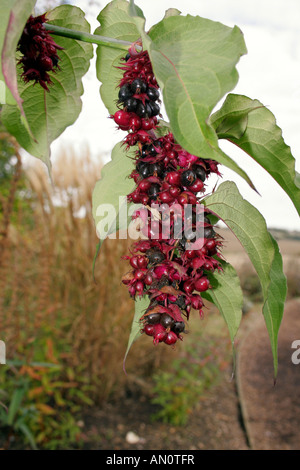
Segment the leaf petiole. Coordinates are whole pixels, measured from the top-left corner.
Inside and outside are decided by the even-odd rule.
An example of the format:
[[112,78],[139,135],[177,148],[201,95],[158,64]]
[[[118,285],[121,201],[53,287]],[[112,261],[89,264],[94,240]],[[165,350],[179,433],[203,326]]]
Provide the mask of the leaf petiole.
[[[103,36],[96,35],[81,31],[74,30],[51,24],[44,23],[44,27],[52,34],[65,37],[82,41],[99,45],[127,51],[132,44],[131,42],[117,39]],[[137,50],[142,47],[136,45]]]

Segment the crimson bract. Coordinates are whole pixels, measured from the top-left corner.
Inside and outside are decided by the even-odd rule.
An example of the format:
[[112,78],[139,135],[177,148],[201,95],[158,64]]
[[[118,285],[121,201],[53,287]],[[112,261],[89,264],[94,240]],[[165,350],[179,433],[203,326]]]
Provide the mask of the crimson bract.
[[[136,145],[134,169],[129,176],[135,181],[135,189],[127,195],[128,201],[144,205],[143,209],[137,210],[133,217],[142,220],[141,239],[133,244],[130,255],[123,257],[128,260],[132,269],[124,275],[122,281],[128,288],[129,294],[133,299],[144,296],[149,296],[149,306],[140,319],[142,332],[153,338],[154,345],[161,342],[172,346],[182,337],[191,309],[196,309],[202,316],[204,303],[200,294],[211,287],[207,274],[222,269],[218,259],[221,242],[214,230],[208,212],[200,202],[205,190],[205,182],[211,173],[219,174],[217,162],[192,155],[181,147],[175,140],[172,132],[168,131],[162,136],[158,133],[160,112],[160,92],[147,51],[138,52],[132,47],[120,65],[123,75],[119,84],[118,99],[118,108],[112,117],[120,130],[128,132],[123,143],[127,150]],[[160,217],[153,217],[156,208],[165,204],[168,210],[162,211]],[[202,236],[197,238],[197,232],[200,228]]]

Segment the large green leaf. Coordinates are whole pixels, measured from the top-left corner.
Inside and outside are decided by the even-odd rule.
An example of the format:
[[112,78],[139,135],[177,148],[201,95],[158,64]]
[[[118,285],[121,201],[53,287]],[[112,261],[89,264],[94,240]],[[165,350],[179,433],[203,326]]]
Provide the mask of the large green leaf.
[[[155,50],[155,45],[149,36],[144,32],[145,19],[140,9],[135,6],[133,2],[129,3],[123,0],[115,0],[108,5],[100,14],[98,18],[102,26],[95,31],[96,34],[100,34],[118,39],[128,40],[134,42],[137,38],[141,37],[143,41],[143,47],[148,50],[153,63],[155,72],[161,69],[160,62],[156,59]],[[122,76],[123,71],[117,68],[123,64],[121,60],[125,54],[116,50],[111,50],[103,46],[99,46],[97,50],[97,75],[102,84],[101,89],[101,98],[112,115],[116,110],[116,103],[118,91],[117,86]],[[212,136],[213,146],[205,141],[206,149],[205,157],[214,159],[234,171],[247,181],[248,184],[254,189],[254,185],[244,170],[240,168],[238,164],[222,151],[217,144],[217,138],[213,128],[206,125],[205,121],[210,111],[209,105],[204,114],[198,117],[202,119],[204,126]],[[203,152],[199,152],[198,139],[203,139],[202,135],[196,136],[199,131],[199,126],[193,127],[194,119],[193,102],[191,107],[187,112],[192,112],[189,118],[192,126],[186,126],[188,131],[184,143],[190,142],[190,131],[195,141],[195,145],[193,149],[196,155],[203,156]],[[174,95],[179,96],[183,99],[188,99],[185,93],[186,89],[186,84],[178,80],[174,85],[173,91]],[[197,85],[198,81],[197,74],[194,69],[194,59],[189,62],[185,61],[185,66],[188,70],[184,76],[193,75]],[[178,134],[176,131],[177,113],[176,106],[170,114],[171,128],[178,140]],[[178,10],[168,10],[165,15],[165,19],[170,18],[170,16],[179,14]],[[166,76],[160,76],[160,84],[163,90],[166,84],[162,81],[169,78],[168,73]],[[240,43],[240,35],[238,35],[238,43]],[[185,45],[189,49],[189,43]],[[215,106],[212,102],[211,107]],[[186,125],[185,118],[183,123]]]
[[[93,53],[93,45],[72,39],[56,36],[55,41],[64,48],[59,54],[61,70],[56,73],[50,73],[53,84],[50,88],[50,92],[46,92],[39,84],[24,84],[20,77],[18,85],[20,96],[23,100],[23,106],[29,126],[34,136],[35,140],[28,133],[20,118],[20,113],[17,107],[8,105],[4,106],[1,116],[4,124],[7,129],[30,154],[41,159],[50,167],[50,144],[64,131],[66,127],[74,123],[80,113],[82,105],[81,96],[83,92],[82,77],[87,72]],[[80,8],[64,5],[57,8],[48,13],[49,22],[57,25],[82,31],[89,32],[89,25]]]
[[[1,54],[0,77],[0,83],[5,81],[5,103],[12,104],[17,103],[23,114],[22,99],[19,94],[17,83],[16,58],[15,58],[17,45],[27,20],[29,17],[36,2],[36,0],[1,0],[0,11],[0,48]],[[7,86],[10,91],[9,93],[6,88]]]
[[101,178],[96,184],[93,193],[93,215],[98,236],[101,243],[110,234],[115,232],[120,229],[127,228],[129,220],[129,214],[119,218],[120,211],[127,211],[126,204],[126,197],[134,188],[135,184],[133,180],[128,177],[133,169],[133,161],[129,157],[121,143],[117,143],[112,151],[111,160],[102,168]]
[[246,97],[232,94],[228,94],[221,108],[210,116],[209,120],[210,124],[214,127],[219,139],[234,137],[235,138],[240,138],[245,133],[248,123],[248,114],[258,108],[263,106],[255,100],[247,99],[245,100]]
[[169,16],[151,28],[149,35],[151,41],[147,45],[155,75],[161,87],[165,106],[175,138],[187,151],[203,158],[217,158],[215,151],[218,147],[216,133],[207,121],[212,110],[222,97],[235,86],[238,80],[238,74],[235,67],[241,55],[246,54],[246,49],[241,31],[236,27],[230,28],[220,23],[196,16]]
[[[163,56],[156,44],[158,38],[152,37],[152,32],[158,25],[154,26],[147,35],[144,30],[145,21],[138,11],[132,0],[131,0],[129,10],[135,22],[143,41],[143,47],[148,50],[156,77],[162,89],[167,112],[170,120],[170,127],[177,141],[187,150],[196,155],[206,158],[211,158],[226,166],[243,178],[249,184],[252,189],[256,190],[251,180],[245,171],[232,159],[219,148],[216,135],[211,126],[206,123],[208,117],[214,105],[214,98],[217,102],[221,97],[223,92],[220,87],[218,98],[217,93],[205,103],[203,99],[204,106],[201,110],[197,101],[202,100],[203,90],[199,89],[199,80],[205,80],[205,70],[200,71],[195,65],[192,51],[196,49],[195,56],[204,47],[202,35],[194,38],[186,37],[179,26],[181,44],[177,44],[178,52],[184,54],[184,63],[182,67],[178,62],[179,54],[175,60],[174,43],[175,39],[170,30],[166,40],[168,44],[164,50]],[[204,29],[209,28],[210,24],[198,17],[179,17],[180,11],[172,9],[167,11],[163,20],[159,25],[164,30],[164,21],[173,16],[178,16],[178,25],[185,24],[186,26],[194,24],[195,28],[205,25]],[[232,54],[236,54],[234,60],[232,56],[232,76],[236,76],[234,66],[240,55],[245,52],[245,47],[240,34],[237,34],[236,49],[232,46]],[[233,41],[236,32],[232,31],[232,39],[228,28],[224,26],[223,34],[229,35],[228,44]],[[230,86],[225,73],[215,70],[222,75],[221,81],[225,87]],[[186,116],[180,115],[182,109],[186,109]],[[208,74],[205,87],[210,81],[210,75]],[[227,66],[214,64],[215,68]],[[180,126],[183,135],[177,130]],[[211,26],[215,28],[215,24],[211,21]],[[218,23],[221,32],[223,26]],[[174,59],[177,66],[172,66]],[[171,98],[166,102],[167,96]],[[193,42],[199,40],[198,44]],[[185,53],[187,48],[189,54]],[[172,80],[171,85],[168,80]],[[215,40],[218,41],[218,35]],[[165,69],[168,64],[168,70]],[[176,100],[172,99],[176,96]]]
[[263,313],[270,338],[274,360],[275,377],[277,370],[277,347],[278,333],[282,319],[287,291],[287,283],[283,271],[282,257],[276,240],[270,235],[274,248],[274,256],[270,272],[270,284],[268,290],[268,296],[263,308]]
[[212,287],[213,288],[201,294],[203,297],[213,303],[218,308],[224,319],[227,325],[232,343],[233,343],[241,321],[242,316],[243,294],[241,288],[239,279],[235,270],[231,265],[225,262],[222,262],[223,272],[216,272],[213,274],[208,274],[209,280]]
[[257,100],[253,100],[245,96],[241,95],[229,94],[226,99],[221,109],[212,115],[210,121],[215,128],[219,138],[227,139],[242,149],[264,168],[269,173],[288,195],[293,202],[300,215],[300,190],[295,169],[295,160],[291,153],[290,147],[286,145],[283,138],[281,129],[277,126],[274,115],[261,103]]
[[[97,60],[96,64],[97,76],[102,83],[100,90],[101,97],[110,114],[113,114],[116,110],[116,102],[118,98],[118,91],[117,87],[121,78],[123,73],[118,67],[122,65],[121,58],[125,56],[125,53],[116,49],[112,49],[105,46],[97,46]],[[107,5],[101,12],[98,17],[101,26],[96,29],[95,34],[131,42],[136,41],[140,36],[134,20],[130,15],[128,11],[129,5],[127,1],[123,0],[114,0]],[[138,15],[142,15],[141,10],[137,8]]]
[[264,298],[263,313],[270,338],[274,362],[274,373],[277,374],[277,336],[283,312],[283,308],[286,296],[286,280],[282,268],[281,256],[276,241],[272,238],[267,229],[265,221],[260,212],[247,201],[242,198],[234,182],[224,182],[219,187],[216,192],[209,196],[205,200],[205,205],[220,217],[236,236],[243,246],[247,253],[258,275],[262,288]]
[[144,296],[135,300],[135,312],[133,320],[130,334],[127,347],[124,358],[123,365],[123,369],[125,373],[125,364],[127,356],[132,345],[141,335],[141,325],[140,320],[143,315],[149,304],[149,300],[148,296]]

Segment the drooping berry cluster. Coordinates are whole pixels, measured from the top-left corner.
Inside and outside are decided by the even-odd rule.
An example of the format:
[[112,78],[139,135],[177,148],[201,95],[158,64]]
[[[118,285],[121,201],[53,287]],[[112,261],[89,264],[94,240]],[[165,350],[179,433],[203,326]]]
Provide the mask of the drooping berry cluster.
[[[185,328],[184,316],[187,320],[192,308],[198,310],[202,316],[203,301],[200,294],[211,287],[207,274],[222,269],[218,259],[221,242],[212,225],[209,212],[199,201],[205,190],[205,181],[211,173],[219,174],[217,162],[200,158],[187,152],[176,142],[172,133],[168,131],[163,137],[156,132],[159,125],[158,117],[160,113],[160,94],[147,51],[140,52],[130,49],[121,68],[125,72],[119,84],[118,105],[119,109],[112,117],[120,129],[129,132],[124,140],[127,150],[136,144],[138,149],[135,153],[135,167],[130,176],[137,186],[127,197],[129,201],[142,204],[143,208],[136,211],[133,218],[140,221],[141,239],[134,243],[130,255],[122,257],[129,260],[132,270],[123,276],[122,282],[126,285],[132,298],[145,295],[149,297],[149,306],[141,318],[142,332],[152,337],[155,344],[161,342],[172,345],[181,338]],[[168,209],[160,211],[159,206]]]
[[19,62],[23,69],[22,77],[25,82],[33,81],[40,84],[46,91],[49,91],[48,87],[52,82],[48,72],[53,71],[60,68],[58,67],[59,58],[56,51],[64,49],[57,45],[52,38],[47,30],[45,29],[44,24],[47,20],[45,14],[36,17],[30,16],[26,24],[18,44],[17,50],[21,52],[22,56]]
[[[129,136],[132,138],[136,137],[138,141],[140,135],[144,134],[146,139],[147,132],[156,127],[157,123],[157,116],[160,112],[158,87],[147,52],[143,52],[134,58],[129,53],[126,57],[127,62],[125,66],[120,68],[125,71],[122,79],[120,83],[120,87],[118,95],[118,103],[124,107],[119,110],[112,116],[120,129],[134,132]],[[135,145],[130,142],[129,145]]]

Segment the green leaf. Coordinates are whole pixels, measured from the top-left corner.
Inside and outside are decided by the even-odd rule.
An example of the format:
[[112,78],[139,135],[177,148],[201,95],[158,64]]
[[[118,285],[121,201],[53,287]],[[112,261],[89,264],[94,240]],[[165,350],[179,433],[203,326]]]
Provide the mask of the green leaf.
[[[260,212],[247,201],[242,198],[234,182],[224,182],[219,187],[216,192],[206,198],[204,202],[207,207],[220,217],[236,236],[246,251],[258,275],[262,288],[264,299],[263,313],[270,338],[274,364],[274,372],[276,377],[278,364],[277,353],[277,336],[283,312],[283,308],[286,296],[286,280],[282,268],[281,256],[276,241],[272,238],[267,229],[265,221]],[[276,309],[274,305],[276,302]]]
[[[83,92],[82,77],[87,72],[93,53],[93,45],[75,40],[56,36],[55,41],[64,48],[59,54],[61,71],[50,73],[53,84],[50,88],[50,92],[46,92],[39,84],[34,85],[30,83],[25,85],[19,76],[18,85],[20,96],[23,100],[23,106],[26,117],[35,140],[31,137],[21,121],[19,111],[15,106],[5,105],[1,114],[2,121],[9,132],[16,137],[20,145],[32,155],[41,159],[50,169],[50,144],[70,125],[74,123],[81,111],[82,103],[80,98]],[[79,8],[65,5],[56,8],[48,14],[49,22],[64,27],[89,32],[89,23],[84,19],[84,14]]]
[[[220,138],[225,138],[239,147],[249,155],[266,170],[289,196],[300,215],[300,189],[295,170],[295,160],[291,153],[290,147],[286,145],[283,138],[281,129],[277,126],[274,115],[261,103],[257,100],[253,100],[245,96],[241,95],[229,94],[224,103],[221,109],[211,116],[210,121],[215,128]],[[234,132],[225,129],[231,119],[235,119]],[[245,130],[239,134],[235,131],[239,128]]]
[[16,427],[24,434],[24,435],[27,439],[29,443],[33,450],[38,450],[34,437],[34,436],[27,425],[23,422],[21,420],[19,424],[18,422]]
[[140,320],[142,316],[147,308],[149,304],[149,300],[148,296],[143,296],[145,297],[137,298],[135,301],[135,312],[133,320],[127,348],[125,354],[123,362],[123,368],[124,372],[126,372],[125,368],[125,364],[127,356],[132,345],[141,335],[141,325]]
[[164,18],[167,18],[171,16],[177,16],[181,15],[181,11],[175,8],[171,8],[167,9],[165,13]]
[[17,414],[20,408],[21,403],[25,394],[25,389],[23,388],[17,388],[13,393],[8,409],[7,424],[8,426],[12,426],[12,425]]
[[207,274],[212,288],[201,294],[204,298],[211,302],[218,308],[224,319],[227,325],[232,343],[233,342],[239,327],[242,317],[243,295],[240,284],[239,278],[233,266],[225,262],[222,262],[223,272],[218,272]]
[[287,292],[287,282],[283,272],[283,266],[282,259],[277,242],[270,234],[271,239],[274,247],[274,257],[270,272],[270,283],[268,291],[268,297],[263,307],[263,314],[267,327],[271,343],[273,357],[274,359],[274,364],[275,378],[277,374],[277,351],[278,333],[283,315],[285,300]]
[[93,215],[98,236],[101,243],[109,235],[120,229],[127,228],[130,219],[128,213],[126,196],[134,189],[135,183],[129,176],[134,167],[132,162],[121,143],[117,143],[112,151],[111,160],[103,168],[101,174],[101,179],[97,182],[93,191],[92,203],[93,205]]
[[[97,77],[102,84],[100,90],[101,97],[110,114],[114,114],[116,110],[116,101],[118,97],[118,92],[117,87],[124,72],[116,67],[122,66],[121,58],[125,57],[124,51],[114,50],[104,46],[97,46],[97,60],[96,65]],[[135,42],[140,36],[139,32],[134,21],[129,14],[129,3],[124,0],[116,0],[109,3],[101,12],[98,17],[101,26],[96,29],[95,34],[97,34],[126,41]],[[137,7],[137,13],[143,17],[141,10]]]
[[37,0],[1,0],[0,13],[0,43],[1,57],[0,78],[1,82],[4,79],[11,93],[6,93],[6,103],[11,104],[17,103],[22,114],[23,114],[22,99],[19,94],[17,82],[16,59],[16,51],[17,45],[22,33],[27,20],[31,14],[36,1]]
[[238,80],[238,75],[235,67],[241,55],[247,52],[241,32],[238,27],[230,28],[220,23],[203,18],[188,16],[173,16],[166,18],[151,28],[149,35],[151,41],[146,46],[148,50],[156,77],[162,90],[165,107],[175,138],[183,148],[193,154],[203,158],[216,158],[215,149],[218,148],[216,132],[207,122],[211,112],[220,99],[235,86]]
[[[143,47],[148,50],[154,67],[154,71],[160,70],[160,62],[156,60],[155,49],[156,45],[152,42],[150,37],[144,31],[144,26],[145,20],[141,10],[131,1],[129,5],[128,2],[121,0],[115,0],[108,5],[101,13],[98,18],[101,23],[101,27],[96,30],[95,33],[119,39],[134,41],[141,37],[143,41]],[[121,58],[125,56],[123,52],[109,50],[105,47],[99,46],[97,50],[97,76],[102,83],[101,90],[101,96],[105,104],[111,115],[116,111],[116,101],[118,93],[117,86],[124,72],[116,67],[122,66]],[[217,145],[217,136],[211,126],[208,131],[212,137],[214,144],[204,143],[206,147],[206,153],[199,152],[199,141],[195,134],[199,133],[199,125],[193,126],[195,114],[191,106],[186,112],[192,112],[191,128],[187,126],[189,133],[183,143],[179,141],[184,148],[189,151],[190,145],[186,144],[190,141],[190,130],[192,134],[195,144],[192,153],[207,158],[213,159],[226,166],[244,178],[251,187],[255,189],[252,182],[244,170],[240,168],[238,164],[223,152]],[[198,89],[196,73],[194,69],[194,59],[191,59],[190,63],[185,63],[186,67],[190,67],[189,71],[183,75],[186,80],[191,73],[195,80],[194,87],[191,83],[191,89]],[[174,94],[180,96],[184,100],[190,100],[186,96],[186,84],[179,81],[173,90]],[[180,139],[173,126],[177,113],[177,108],[174,108],[170,125],[176,139]],[[207,108],[201,118],[205,127],[208,127],[205,122],[211,109]],[[164,126],[156,131],[156,135],[160,135],[160,131],[164,130]],[[183,39],[184,43],[189,50],[190,45],[187,41]],[[228,35],[230,29],[224,26]],[[184,118],[182,124],[185,126],[187,122]],[[164,83],[160,82],[162,89],[164,89]],[[167,15],[168,20],[173,16]],[[124,24],[127,26],[124,32]],[[168,73],[165,79],[169,79]],[[159,59],[164,58],[159,55]],[[173,75],[177,76],[173,70]],[[166,90],[170,90],[167,85]],[[201,140],[203,136],[198,136]],[[176,47],[179,49],[179,43]],[[164,80],[163,76],[160,80]]]
[[[240,55],[246,52],[245,46],[240,31],[237,27],[232,30],[223,25],[197,17],[178,17],[175,21],[176,37],[172,32],[172,26],[165,32],[165,21],[168,19],[172,20],[172,15],[167,15],[161,23],[152,27],[148,36],[144,31],[144,21],[136,14],[134,18],[143,40],[143,47],[148,50],[156,77],[163,92],[164,101],[170,122],[171,129],[176,139],[184,149],[195,155],[205,158],[215,160],[233,170],[240,176],[256,191],[255,187],[248,175],[241,167],[218,147],[217,136],[211,126],[207,124],[208,116],[215,105],[223,95],[226,89],[234,86],[237,80],[237,75],[234,67]],[[229,57],[220,61],[214,60],[216,54],[214,47],[219,47],[218,40],[224,42],[227,47],[226,51]],[[214,46],[212,39],[207,36],[208,45],[203,36],[211,27],[216,34]],[[210,84],[211,74],[216,74],[215,90]],[[135,5],[131,2],[130,9],[131,15],[135,14]],[[202,28],[203,32],[193,35],[196,28]],[[181,53],[184,58],[182,64],[178,63]],[[192,31],[191,35],[185,33],[184,27]],[[164,40],[160,41],[161,27]],[[224,92],[219,85],[219,81],[224,87]],[[211,95],[206,92],[209,87]],[[207,67],[211,68],[208,75]],[[179,12],[172,12],[178,16]],[[210,53],[206,48],[210,48]]]
[[238,138],[242,137],[246,130],[248,122],[248,114],[254,110],[263,106],[254,100],[248,99],[245,100],[246,97],[240,95],[228,94],[221,108],[210,116],[209,121],[214,128],[217,134],[220,139],[233,137]]
[[298,187],[296,188],[300,188],[300,173],[296,172],[295,177],[295,185]]
[[155,135],[157,138],[165,136],[167,133],[171,132],[170,124],[167,122],[161,119],[158,121],[158,125],[154,130]]

